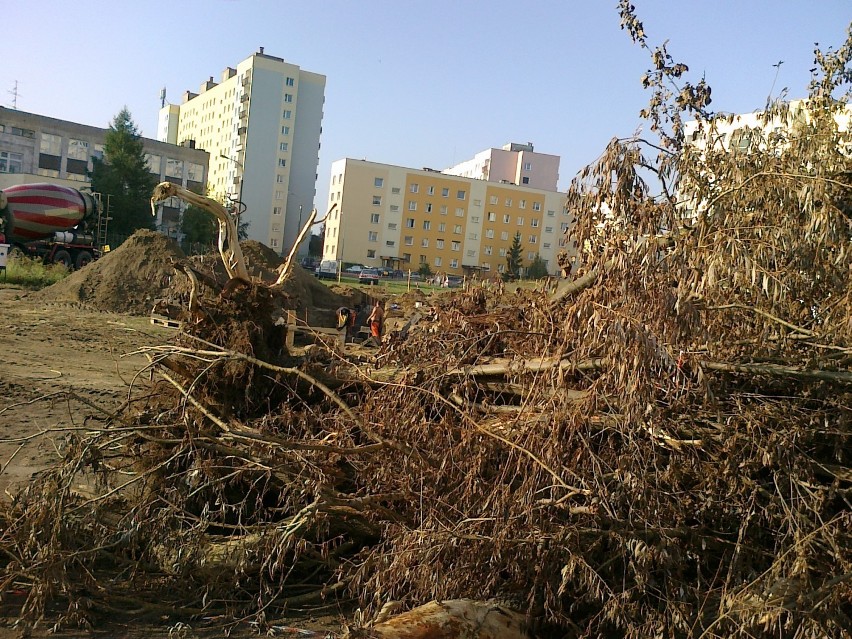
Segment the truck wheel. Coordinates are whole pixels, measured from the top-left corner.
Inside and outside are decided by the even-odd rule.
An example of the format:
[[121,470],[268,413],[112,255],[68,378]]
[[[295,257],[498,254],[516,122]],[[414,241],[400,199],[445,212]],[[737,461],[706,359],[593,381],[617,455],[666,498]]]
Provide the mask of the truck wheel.
[[67,267],[65,268],[71,269],[73,264],[70,253],[65,250],[59,250],[54,253],[53,259],[54,263],[60,263]]
[[93,261],[93,256],[91,252],[83,250],[78,252],[75,262],[75,269],[79,270],[87,265]]

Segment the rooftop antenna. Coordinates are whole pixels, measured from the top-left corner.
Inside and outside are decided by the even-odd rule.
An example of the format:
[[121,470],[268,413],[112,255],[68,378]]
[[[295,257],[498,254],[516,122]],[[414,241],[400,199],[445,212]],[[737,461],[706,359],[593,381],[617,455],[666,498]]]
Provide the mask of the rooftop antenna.
[[162,109],[165,106],[166,102],[166,87],[163,87],[160,92],[161,106]]
[[15,80],[13,89],[8,91],[9,94],[13,96],[12,104],[12,108],[17,111],[17,99],[19,95],[18,88],[18,82],[19,81]]
[[780,71],[780,67],[784,62],[783,60],[779,60],[777,63],[772,65],[776,70],[775,76],[772,83],[769,94],[767,98],[767,107],[771,101],[771,97]]

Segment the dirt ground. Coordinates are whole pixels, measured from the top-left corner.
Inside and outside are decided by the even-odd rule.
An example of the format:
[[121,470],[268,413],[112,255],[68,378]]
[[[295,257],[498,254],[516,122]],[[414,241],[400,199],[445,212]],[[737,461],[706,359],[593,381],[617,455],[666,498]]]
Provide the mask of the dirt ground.
[[[7,499],[10,492],[56,457],[63,438],[72,429],[84,428],[90,420],[104,417],[99,409],[110,411],[121,403],[134,379],[144,368],[147,360],[141,354],[131,355],[138,348],[168,341],[171,329],[155,326],[145,317],[104,313],[73,304],[49,304],[33,301],[24,291],[0,287],[0,469],[0,490]],[[50,430],[50,437],[36,436]]]
[[[58,458],[64,439],[73,431],[98,426],[104,411],[112,411],[123,402],[132,384],[144,381],[147,361],[143,355],[134,352],[143,347],[166,343],[173,334],[173,329],[152,325],[148,317],[104,312],[79,304],[45,302],[19,289],[5,287],[0,281],[0,499],[11,499],[13,493]],[[94,633],[60,632],[59,637],[197,637],[222,636],[222,628],[183,627],[176,634],[174,622],[164,619],[162,624],[122,625],[98,630]],[[293,618],[288,625],[321,630],[338,629],[342,612],[329,610],[330,616]],[[18,638],[23,636],[0,597],[0,639]],[[251,628],[235,628],[230,634],[237,637],[257,636]],[[33,636],[48,636],[48,625],[34,631]],[[277,634],[290,637],[297,633],[282,629]]]

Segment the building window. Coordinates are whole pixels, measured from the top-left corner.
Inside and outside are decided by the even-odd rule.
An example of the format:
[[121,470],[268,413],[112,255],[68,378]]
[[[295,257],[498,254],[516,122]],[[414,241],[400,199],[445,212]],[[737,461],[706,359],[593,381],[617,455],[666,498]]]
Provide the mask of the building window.
[[165,171],[167,177],[179,178],[183,178],[183,161],[179,160],[171,159],[167,159],[166,166],[166,173]]
[[568,224],[567,222],[563,222],[562,224],[561,222],[561,230],[563,233],[568,230]]
[[503,231],[502,233],[501,231],[501,235],[500,239],[503,241],[508,241],[508,233],[507,231]]
[[411,254],[409,253],[403,253],[403,262],[408,263],[412,262],[411,261]]
[[532,169],[531,163],[530,162],[526,162],[525,164],[524,162],[523,169],[525,171],[531,171]]
[[468,249],[466,253],[467,257],[475,257],[476,255],[476,251],[472,249]]
[[520,216],[518,216],[517,219],[517,225],[519,226],[523,226],[525,221],[524,217]]
[[406,246],[413,246],[413,236],[405,236],[404,238],[404,242]]
[[478,240],[478,234],[476,233],[469,233],[468,238],[468,239],[473,240]]
[[283,190],[276,190],[274,194],[274,199],[276,200],[280,200],[284,199],[284,194]]
[[472,216],[470,219],[471,223],[478,224],[480,221],[480,217],[478,216]]
[[547,212],[547,216],[550,217],[554,217],[555,215],[555,211],[553,210],[548,210]]
[[373,224],[378,224],[380,221],[380,214],[378,213],[372,213],[371,216],[370,222]]
[[285,125],[281,127],[281,134],[284,135],[289,135],[290,129],[290,127]]
[[414,228],[415,224],[415,220],[412,218],[407,218],[406,221],[406,228]]
[[446,223],[443,223],[443,222],[439,224],[438,229],[439,232],[445,232],[446,230]]
[[369,231],[368,234],[368,241],[371,242],[376,242],[377,240],[377,232],[375,231]]
[[505,201],[505,206],[507,207],[511,207],[513,203],[512,199],[510,198],[506,198]]
[[434,186],[429,185],[427,189],[427,194],[431,196],[432,195],[434,195]]
[[444,240],[442,239],[437,239],[436,242],[436,248],[439,249],[443,249],[444,247]]
[[423,223],[423,230],[430,230],[431,228],[431,222],[428,220],[424,220]]
[[397,205],[390,205],[390,211],[395,212],[396,212],[399,210],[399,206]]
[[460,225],[456,225],[455,224],[453,233],[459,235],[457,234],[461,234],[462,230],[462,226]]
[[426,203],[425,208],[425,212],[427,213],[431,213],[432,211],[432,206],[434,206],[430,203]]
[[62,140],[61,136],[54,135],[50,134],[42,133],[40,143],[40,153],[43,154],[57,156],[61,156],[61,148]]
[[287,142],[281,142],[279,145],[279,150],[283,152],[287,152],[289,148],[289,143]]
[[535,227],[534,228],[539,226],[539,220],[535,218],[531,219],[531,227]]
[[388,223],[386,227],[390,230],[396,230],[397,228],[397,223]]
[[500,248],[499,251],[499,256],[501,257],[505,257],[507,253],[507,250],[504,248]]
[[524,199],[520,199],[519,202],[519,208],[522,209],[526,209],[526,200]]
[[373,197],[372,195],[372,202],[373,206],[380,206],[382,201],[382,200],[381,196],[374,195]]
[[544,249],[550,249],[551,247],[551,243],[547,242],[546,242],[542,245]]
[[383,186],[383,178],[379,177],[375,177],[374,180],[374,186],[377,188],[382,188]]
[[287,163],[286,159],[282,158],[279,158],[278,161],[278,166],[284,168],[282,167],[286,167],[286,163]]
[[552,233],[553,231],[553,227],[549,226],[547,227],[545,227],[544,232],[547,233]]
[[276,177],[276,183],[284,183],[285,181],[285,176],[281,174],[277,174]]
[[481,206],[481,199],[474,199],[473,201],[473,205],[478,207]]
[[270,247],[273,248],[277,248],[279,243],[278,239],[276,238],[270,238]]
[[391,247],[395,246],[395,241],[389,240],[387,241],[386,242],[386,246]]
[[457,199],[461,200],[465,200],[466,198],[466,191],[464,190],[458,190],[457,193]]
[[442,257],[438,256],[436,256],[434,261],[434,265],[439,268],[442,264]]
[[294,86],[295,82],[293,77],[287,77],[285,81],[286,86],[290,86],[290,87]]
[[292,111],[290,110],[284,110],[283,113],[283,119],[288,119],[288,120],[292,118]]
[[486,245],[483,250],[485,255],[492,255],[493,251],[493,247],[490,245]]
[[287,103],[292,103],[293,99],[293,95],[288,93],[286,94],[284,94],[284,102]]
[[409,201],[408,204],[408,210],[411,211],[416,211],[417,209],[417,202],[415,201]]
[[419,185],[416,183],[411,183],[409,189],[411,193],[418,193],[419,191]]
[[532,252],[528,252],[528,259],[532,262],[535,258],[537,254],[536,253],[531,251]]
[[367,252],[367,258],[370,259],[374,259],[376,256],[376,250],[374,249],[368,249]]
[[277,215],[282,215],[282,207],[280,206],[275,206],[272,211],[274,215],[279,216]]
[[74,159],[88,162],[89,156],[88,149],[89,145],[87,141],[73,139],[69,139],[67,155],[68,159]]
[[392,187],[391,191],[393,195],[394,194],[399,194],[401,190],[400,187]]
[[440,208],[440,214],[443,215],[447,215],[448,213],[448,208],[446,205],[442,205]]
[[534,202],[533,205],[533,210],[536,211],[541,211],[541,203],[539,202]]
[[503,217],[503,223],[507,224],[510,223],[510,215],[508,214],[504,214]]
[[428,238],[422,238],[421,241],[421,247],[424,248],[428,248],[429,244],[429,242]]
[[489,201],[491,205],[497,205],[498,203],[498,198],[496,195],[492,195],[491,197],[490,195]]
[[487,216],[487,220],[490,222],[496,222],[496,214],[493,212],[488,212]]
[[501,263],[502,264],[498,264],[497,271],[502,274],[504,272],[505,272],[506,265]]
[[529,243],[532,244],[536,244],[537,242],[537,236],[535,235],[530,235],[529,238]]
[[458,241],[452,241],[451,244],[451,250],[456,252],[460,250],[460,242]]
[[3,151],[4,152],[0,152],[0,173],[14,174],[18,174],[22,172],[23,164],[23,154]]
[[492,239],[494,236],[494,230],[492,229],[487,229],[485,233],[486,238]]
[[458,207],[455,210],[455,215],[458,217],[464,217],[465,212],[464,208]]
[[419,262],[420,264],[424,264],[427,263],[427,256],[422,254],[420,255],[419,256]]
[[442,188],[442,194],[441,192],[442,197],[448,197],[449,193],[449,188]]

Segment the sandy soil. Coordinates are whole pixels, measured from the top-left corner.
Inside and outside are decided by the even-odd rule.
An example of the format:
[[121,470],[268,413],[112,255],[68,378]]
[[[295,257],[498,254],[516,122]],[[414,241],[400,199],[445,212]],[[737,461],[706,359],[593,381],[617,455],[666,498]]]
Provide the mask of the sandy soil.
[[162,343],[169,339],[171,329],[155,326],[145,317],[104,313],[73,304],[49,304],[35,301],[20,290],[0,287],[0,470],[0,492],[8,494],[57,457],[57,447],[71,429],[85,428],[88,422],[104,417],[100,410],[111,411],[121,403],[135,377],[145,367],[146,359],[141,355],[128,355],[140,347]]

